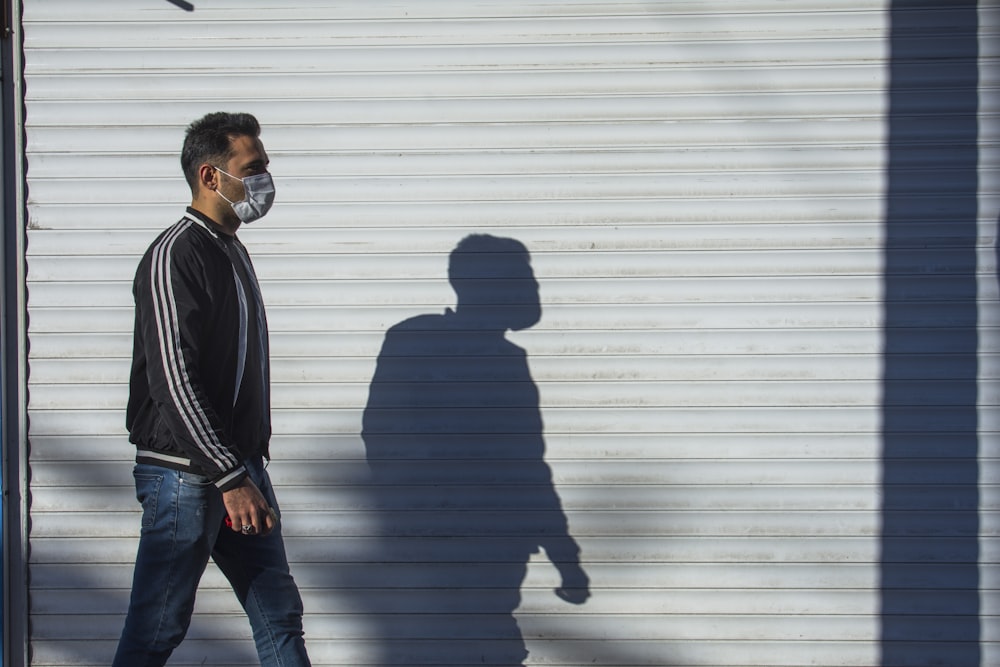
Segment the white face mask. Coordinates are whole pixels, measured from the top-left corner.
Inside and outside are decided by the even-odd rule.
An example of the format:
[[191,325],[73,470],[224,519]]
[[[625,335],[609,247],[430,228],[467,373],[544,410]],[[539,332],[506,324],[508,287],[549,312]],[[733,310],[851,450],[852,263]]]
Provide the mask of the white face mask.
[[244,187],[245,196],[243,200],[234,202],[230,200],[218,190],[215,191],[229,203],[242,223],[248,224],[264,216],[268,211],[273,203],[275,195],[275,189],[271,175],[267,172],[240,179],[217,167],[218,171],[230,177],[241,181]]

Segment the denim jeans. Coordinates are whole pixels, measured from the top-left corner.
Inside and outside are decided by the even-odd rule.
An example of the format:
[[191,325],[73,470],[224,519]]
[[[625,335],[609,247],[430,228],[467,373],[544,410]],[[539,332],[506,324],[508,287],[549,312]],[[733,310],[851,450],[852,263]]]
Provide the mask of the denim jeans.
[[[137,464],[134,469],[137,497],[143,508],[140,543],[135,565],[130,606],[112,667],[161,667],[184,638],[191,620],[197,586],[211,556],[226,576],[248,616],[262,667],[309,667],[302,631],[302,602],[296,585],[290,574],[279,526],[266,536],[245,536],[223,526],[225,511],[221,493],[206,477],[145,464]],[[271,506],[278,509],[270,483],[261,461],[248,462],[249,474]]]

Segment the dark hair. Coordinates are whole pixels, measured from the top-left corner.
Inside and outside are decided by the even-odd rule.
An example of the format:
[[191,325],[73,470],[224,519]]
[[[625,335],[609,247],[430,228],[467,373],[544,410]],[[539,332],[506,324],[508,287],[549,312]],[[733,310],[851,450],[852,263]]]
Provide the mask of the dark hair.
[[187,129],[181,155],[181,166],[186,179],[193,192],[197,192],[198,169],[203,163],[226,163],[232,153],[231,143],[233,138],[240,136],[258,137],[260,133],[260,125],[256,118],[248,113],[213,112],[191,123]]

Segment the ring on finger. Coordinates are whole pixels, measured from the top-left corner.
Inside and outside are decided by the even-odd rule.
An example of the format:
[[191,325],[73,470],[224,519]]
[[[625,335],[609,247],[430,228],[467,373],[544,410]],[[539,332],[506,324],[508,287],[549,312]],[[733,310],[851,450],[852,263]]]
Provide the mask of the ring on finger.
[[250,524],[241,526],[241,531],[243,535],[252,535],[256,533],[256,530],[254,526]]

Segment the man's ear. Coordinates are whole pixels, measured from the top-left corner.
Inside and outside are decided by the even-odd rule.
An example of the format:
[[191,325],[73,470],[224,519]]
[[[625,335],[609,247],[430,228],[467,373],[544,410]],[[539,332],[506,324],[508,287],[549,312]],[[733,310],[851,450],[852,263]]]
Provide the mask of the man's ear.
[[209,164],[205,163],[199,167],[198,172],[199,184],[203,189],[212,190],[216,190],[218,186],[217,179],[217,169]]

